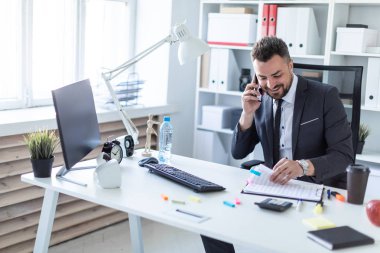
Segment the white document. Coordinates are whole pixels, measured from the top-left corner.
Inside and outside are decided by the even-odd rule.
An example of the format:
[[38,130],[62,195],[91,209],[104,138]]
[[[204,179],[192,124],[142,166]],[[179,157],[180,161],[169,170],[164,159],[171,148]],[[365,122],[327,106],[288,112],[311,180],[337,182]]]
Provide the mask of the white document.
[[269,178],[273,171],[267,167],[261,164],[252,168],[256,171],[259,172],[259,176],[254,174],[247,180],[248,184],[244,187],[243,192],[246,193],[275,197],[278,197],[294,199],[300,199],[308,201],[313,201],[317,202],[321,200],[322,195],[324,187],[323,185],[315,184],[292,179],[286,184],[282,185],[277,183],[270,182]]
[[368,58],[368,66],[366,82],[365,102],[365,106],[375,108],[380,107],[380,101],[379,97],[380,93],[380,58]]

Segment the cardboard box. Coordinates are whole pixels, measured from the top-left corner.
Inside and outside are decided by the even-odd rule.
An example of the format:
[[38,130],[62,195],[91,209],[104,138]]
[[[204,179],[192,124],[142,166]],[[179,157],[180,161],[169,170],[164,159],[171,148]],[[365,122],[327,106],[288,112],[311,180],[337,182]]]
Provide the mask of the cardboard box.
[[220,11],[220,13],[237,14],[253,14],[254,12],[253,8],[245,7],[237,7],[221,6]]
[[336,52],[347,52],[362,53],[366,52],[367,47],[371,47],[376,46],[377,40],[377,30],[362,28],[352,28],[338,27],[337,29]]
[[256,38],[257,28],[257,15],[253,14],[236,14],[214,13],[208,13],[208,30],[207,39],[209,44],[223,45],[242,46],[247,46],[251,45],[255,42]]
[[233,107],[228,106],[208,105],[204,105],[206,106],[202,106],[202,123],[201,125],[206,128],[218,130],[218,129],[229,128],[231,127],[231,117],[233,109],[236,109]]

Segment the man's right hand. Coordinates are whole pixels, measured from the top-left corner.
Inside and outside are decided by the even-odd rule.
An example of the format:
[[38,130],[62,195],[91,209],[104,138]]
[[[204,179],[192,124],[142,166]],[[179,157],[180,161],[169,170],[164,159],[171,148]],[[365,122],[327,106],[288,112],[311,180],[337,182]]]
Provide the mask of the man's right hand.
[[245,90],[242,95],[242,105],[243,111],[239,121],[240,127],[243,131],[251,127],[253,119],[254,112],[260,107],[261,103],[261,95],[259,91],[259,85],[256,83],[252,82],[246,86]]

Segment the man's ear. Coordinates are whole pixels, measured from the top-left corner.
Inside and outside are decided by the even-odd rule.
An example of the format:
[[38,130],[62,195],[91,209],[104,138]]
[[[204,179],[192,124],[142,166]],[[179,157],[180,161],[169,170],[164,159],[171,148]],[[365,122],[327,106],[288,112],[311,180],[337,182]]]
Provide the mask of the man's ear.
[[293,60],[291,59],[289,59],[288,66],[291,72],[292,74],[293,72]]

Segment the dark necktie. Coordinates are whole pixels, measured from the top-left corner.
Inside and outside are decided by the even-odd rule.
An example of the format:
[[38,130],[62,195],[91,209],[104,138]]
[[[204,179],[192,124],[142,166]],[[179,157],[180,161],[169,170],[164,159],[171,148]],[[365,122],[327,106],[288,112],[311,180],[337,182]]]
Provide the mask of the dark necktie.
[[277,108],[275,114],[274,123],[273,142],[273,166],[279,161],[280,157],[280,133],[281,113],[281,105],[283,101],[282,99],[278,99],[280,100],[276,100],[277,104]]

